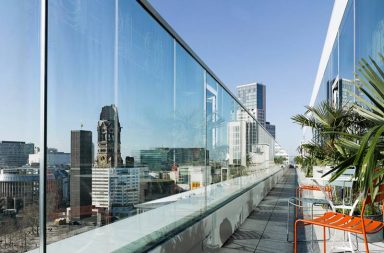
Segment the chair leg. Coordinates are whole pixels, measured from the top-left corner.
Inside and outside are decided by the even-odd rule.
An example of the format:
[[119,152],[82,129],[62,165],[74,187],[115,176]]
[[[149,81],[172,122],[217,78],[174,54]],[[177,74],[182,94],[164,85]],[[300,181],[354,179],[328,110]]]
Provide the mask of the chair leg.
[[287,237],[287,241],[289,241],[289,227],[290,213],[290,203],[288,199],[288,207],[287,222],[287,231],[286,229]]
[[367,238],[366,234],[364,234],[364,238],[365,248],[366,252],[369,253],[369,249],[368,245]]
[[324,225],[323,230],[323,237],[324,249],[324,253],[326,253],[326,228]]
[[299,221],[300,220],[296,220],[295,222],[294,229],[294,253],[297,253],[297,225]]
[[298,216],[298,211],[299,211],[298,207],[300,200],[300,192],[299,194],[300,188],[297,188],[296,191],[296,205],[295,210],[296,208],[295,216],[297,220]]
[[[354,253],[355,252],[353,243],[352,242],[352,236],[350,232],[348,232],[348,238],[351,252]],[[358,248],[357,249],[358,251]]]

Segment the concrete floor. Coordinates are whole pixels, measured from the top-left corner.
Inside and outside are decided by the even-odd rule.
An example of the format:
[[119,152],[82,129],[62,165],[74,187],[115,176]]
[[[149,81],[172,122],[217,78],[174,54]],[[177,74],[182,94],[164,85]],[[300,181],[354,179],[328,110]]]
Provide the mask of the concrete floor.
[[[295,190],[297,183],[296,170],[290,168],[282,179],[263,200],[242,225],[223,246],[219,252],[223,253],[248,252],[293,252],[293,243],[287,242],[286,227],[288,206],[287,208],[287,200],[293,196],[295,196]],[[300,252],[307,251],[306,244],[300,245]]]

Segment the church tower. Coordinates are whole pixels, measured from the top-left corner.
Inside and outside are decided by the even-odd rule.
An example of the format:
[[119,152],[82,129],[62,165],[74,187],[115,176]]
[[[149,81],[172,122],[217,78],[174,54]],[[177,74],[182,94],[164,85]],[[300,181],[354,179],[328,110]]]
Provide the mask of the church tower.
[[97,130],[98,132],[98,148],[96,162],[96,166],[100,168],[123,167],[123,162],[120,149],[121,143],[120,134],[121,136],[121,128],[118,116],[117,106],[113,105],[109,106],[104,106],[100,114],[100,119],[98,122]]

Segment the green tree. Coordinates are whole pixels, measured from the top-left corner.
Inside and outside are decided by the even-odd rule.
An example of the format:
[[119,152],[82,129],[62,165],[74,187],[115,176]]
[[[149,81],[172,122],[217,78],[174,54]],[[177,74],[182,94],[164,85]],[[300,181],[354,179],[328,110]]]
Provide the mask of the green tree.
[[286,157],[281,156],[278,156],[274,157],[274,163],[277,164],[282,164],[287,160]]

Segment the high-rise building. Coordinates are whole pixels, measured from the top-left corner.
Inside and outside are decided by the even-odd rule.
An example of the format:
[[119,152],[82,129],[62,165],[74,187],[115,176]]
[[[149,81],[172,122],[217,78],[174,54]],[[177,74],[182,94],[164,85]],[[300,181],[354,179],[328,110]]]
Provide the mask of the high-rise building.
[[[257,83],[252,83],[248,84],[240,85],[236,87],[237,95],[239,99],[246,108],[247,109],[253,114],[253,116],[257,118]],[[240,114],[237,117],[239,120],[240,116],[239,118]],[[245,114],[247,113],[242,113]]]
[[358,94],[358,93],[357,89],[355,92],[355,87],[353,81],[354,80],[349,80],[344,78],[334,79],[333,82],[328,82],[328,89],[329,95],[327,99],[335,108],[341,108],[346,106],[350,106],[354,103],[355,99],[353,95],[351,95],[355,93]]
[[121,134],[121,128],[118,115],[117,107],[114,104],[109,106],[104,106],[100,114],[100,119],[99,119],[97,128],[98,134],[98,146],[97,157],[96,161],[97,167],[111,168],[112,167],[122,167],[123,163],[120,150],[121,142],[120,136]]
[[257,83],[257,118],[261,125],[265,126],[266,120],[266,86],[263,84]]
[[98,208],[103,208],[109,212],[112,212],[114,207],[133,207],[134,204],[138,204],[140,200],[140,173],[142,168],[134,167],[136,168],[93,168],[92,175],[92,204]]
[[236,87],[237,93],[238,98],[243,104],[253,115],[258,120],[261,125],[265,126],[266,118],[266,85],[259,83],[251,83],[249,84],[240,85]]
[[128,156],[126,156],[125,159],[125,167],[131,168],[134,167],[135,162],[134,161],[134,157]]
[[269,123],[271,122],[266,122],[266,129],[273,137],[274,138],[276,139],[276,126],[272,124]]
[[4,141],[0,142],[0,168],[13,168],[20,167],[27,164],[29,155],[34,153],[34,145],[35,144],[16,141]]
[[228,122],[228,145],[229,149],[228,156],[229,161],[228,161],[230,165],[238,165],[247,166],[247,156],[251,155],[249,154],[257,152],[258,134],[258,124],[253,121],[249,121],[242,120],[238,121]]
[[72,220],[78,220],[91,215],[92,213],[92,201],[91,197],[92,187],[92,164],[93,160],[92,153],[92,132],[84,130],[78,130],[74,131],[71,131],[71,158],[70,181],[70,196],[71,216]]

